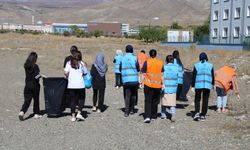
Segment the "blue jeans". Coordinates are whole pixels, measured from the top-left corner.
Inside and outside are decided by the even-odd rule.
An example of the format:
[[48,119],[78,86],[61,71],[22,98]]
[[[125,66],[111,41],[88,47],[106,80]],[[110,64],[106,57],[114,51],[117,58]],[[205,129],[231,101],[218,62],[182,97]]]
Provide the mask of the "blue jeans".
[[225,108],[227,104],[227,96],[217,96],[217,107],[218,109],[223,108]]
[[162,105],[161,117],[162,116],[166,116],[166,115],[170,113],[171,114],[172,114],[176,113],[175,108],[176,107],[172,106],[171,105],[169,113],[166,111],[166,109],[167,107]]

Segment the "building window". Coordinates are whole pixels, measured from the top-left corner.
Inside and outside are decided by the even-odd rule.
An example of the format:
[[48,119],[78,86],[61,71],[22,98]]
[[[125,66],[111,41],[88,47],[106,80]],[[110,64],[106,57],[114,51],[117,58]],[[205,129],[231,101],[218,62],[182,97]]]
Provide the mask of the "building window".
[[224,0],[224,2],[229,2],[229,0]]
[[225,9],[223,15],[223,20],[228,20],[229,16],[229,9]]
[[215,27],[212,34],[213,38],[217,38],[218,36],[218,29],[216,28]]
[[218,11],[214,11],[213,17],[213,21],[218,21]]
[[246,31],[246,36],[249,37],[250,37],[250,26],[247,26]]
[[235,27],[234,30],[234,37],[237,38],[239,37],[240,31],[240,27]]
[[233,18],[238,19],[239,19],[241,14],[240,15],[241,11],[241,8],[239,7],[235,9],[235,17]]
[[223,38],[227,38],[228,36],[228,28],[226,27],[224,28],[223,29],[222,36]]
[[247,17],[250,17],[250,6],[248,6],[247,11]]
[[219,2],[219,0],[213,0],[214,4],[220,3]]

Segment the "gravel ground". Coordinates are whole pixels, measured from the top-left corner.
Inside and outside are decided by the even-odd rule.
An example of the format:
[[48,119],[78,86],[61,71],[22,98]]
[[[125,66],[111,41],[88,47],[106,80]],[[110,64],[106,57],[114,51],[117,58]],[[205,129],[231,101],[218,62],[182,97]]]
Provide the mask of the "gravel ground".
[[[71,123],[69,114],[59,118],[47,118],[45,114],[42,119],[36,120],[32,118],[22,122],[19,121],[17,115],[23,102],[24,70],[22,66],[30,50],[0,50],[0,71],[1,69],[0,84],[1,88],[0,93],[0,149],[7,150],[26,150],[37,149],[41,150],[60,149],[129,149],[184,149],[188,150],[201,149],[210,149],[214,150],[221,149],[248,149],[250,146],[250,132],[249,119],[235,119],[235,115],[231,113],[227,114],[216,114],[213,110],[209,109],[206,122],[194,122],[188,114],[195,109],[192,105],[193,98],[193,94],[189,93],[189,102],[177,104],[187,107],[177,108],[177,123],[172,123],[168,120],[164,120],[158,119],[150,124],[144,124],[142,115],[144,106],[143,102],[144,96],[142,90],[139,91],[139,112],[124,119],[121,109],[124,105],[122,94],[122,89],[116,90],[113,86],[113,77],[108,77],[105,99],[105,103],[108,107],[104,113],[92,113],[89,108],[83,108],[87,113],[87,117],[85,121]],[[57,57],[49,57],[49,54],[55,52],[41,51],[39,54],[38,64],[40,64],[41,72],[49,76],[62,76],[61,65],[55,60],[67,55],[64,53]],[[87,91],[86,105],[89,106],[93,103],[91,99],[92,90]],[[41,87],[40,102],[41,109],[44,110],[44,102],[43,87]],[[249,94],[249,85],[241,84],[245,89],[245,94]],[[215,105],[214,96],[210,98],[210,106]],[[32,113],[32,105],[27,113],[27,116]],[[47,63],[55,64],[48,67]],[[65,110],[66,114],[71,110]],[[245,117],[248,118],[247,113]]]

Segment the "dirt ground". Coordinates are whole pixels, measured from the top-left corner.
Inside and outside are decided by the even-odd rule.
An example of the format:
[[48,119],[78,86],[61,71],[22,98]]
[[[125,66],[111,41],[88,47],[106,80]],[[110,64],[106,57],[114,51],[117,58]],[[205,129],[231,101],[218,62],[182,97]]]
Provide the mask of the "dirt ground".
[[[192,150],[197,149],[231,149],[235,150],[240,149],[247,149],[250,145],[250,119],[249,115],[250,107],[250,73],[249,69],[250,56],[250,52],[226,52],[221,50],[211,51],[207,51],[210,62],[214,63],[215,70],[227,63],[236,62],[239,67],[239,77],[241,100],[237,101],[236,96],[231,92],[229,98],[229,107],[230,111],[226,114],[218,114],[213,110],[215,103],[215,92],[213,90],[210,98],[208,115],[206,122],[194,122],[189,113],[194,110],[193,101],[193,92],[188,93],[189,102],[178,102],[177,117],[177,123],[172,123],[168,120],[164,120],[158,119],[150,124],[144,124],[142,114],[144,111],[144,97],[142,89],[139,92],[139,98],[138,113],[125,118],[121,109],[124,105],[124,101],[122,97],[122,89],[116,90],[114,87],[114,79],[112,62],[116,49],[124,49],[127,44],[133,44],[136,53],[141,49],[149,50],[153,48],[158,51],[158,56],[163,59],[175,49],[171,47],[163,47],[156,43],[147,45],[138,41],[129,39],[99,38],[82,39],[71,37],[64,37],[48,35],[40,35],[0,34],[0,71],[1,69],[0,81],[0,149],[20,150],[37,149],[41,150],[60,149],[128,149],[188,149]],[[108,107],[104,113],[92,113],[89,107],[83,108],[87,113],[87,119],[83,122],[77,122],[71,123],[69,114],[59,118],[47,118],[45,113],[42,119],[37,120],[30,118],[22,122],[19,121],[17,115],[24,100],[23,93],[25,75],[24,73],[23,64],[29,53],[34,50],[39,54],[38,62],[41,72],[49,77],[63,77],[62,65],[65,56],[69,55],[69,49],[71,45],[77,45],[83,54],[83,59],[88,63],[89,68],[95,59],[95,54],[99,51],[103,51],[106,56],[106,60],[109,66],[109,70],[107,76],[107,86],[105,98],[105,103]],[[191,69],[194,63],[198,60],[198,56],[201,51],[194,48],[187,49],[180,49],[180,54],[183,62],[186,68]],[[86,106],[92,106],[92,90],[87,90]],[[44,101],[43,86],[41,86],[40,99],[40,108],[44,111]],[[27,118],[32,112],[32,104],[27,113]],[[68,114],[70,110],[64,112]]]

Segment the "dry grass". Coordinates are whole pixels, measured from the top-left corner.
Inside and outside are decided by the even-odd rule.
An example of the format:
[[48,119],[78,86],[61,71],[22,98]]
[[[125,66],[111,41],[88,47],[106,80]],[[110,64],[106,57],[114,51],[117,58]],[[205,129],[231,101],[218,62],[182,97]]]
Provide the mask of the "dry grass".
[[[115,55],[115,52],[118,48],[124,51],[126,44],[132,44],[135,49],[135,53],[139,52],[141,49],[145,49],[147,52],[151,49],[156,49],[158,52],[158,57],[164,61],[166,56],[172,53],[175,48],[162,46],[158,43],[150,44],[146,44],[137,40],[129,39],[105,38],[84,38],[67,37],[48,35],[37,35],[23,34],[25,35],[10,33],[8,34],[0,34],[0,51],[10,51],[19,55],[20,55],[20,59],[24,59],[30,51],[36,50],[39,56],[38,62],[42,73],[51,76],[63,76],[62,70],[62,66],[65,56],[69,55],[69,49],[72,45],[76,45],[83,54],[83,59],[90,66],[94,62],[96,53],[99,51],[103,51],[106,56],[106,61],[109,66],[109,71],[107,75],[107,79],[110,83],[114,83],[113,63],[113,59]],[[250,75],[249,67],[250,57],[250,52],[240,52],[230,51],[216,50],[214,51],[206,51],[209,57],[210,62],[214,64],[215,69],[217,69],[225,64],[236,63],[240,69],[240,75],[243,73]],[[232,110],[231,117],[244,113],[250,112],[249,94],[250,88],[249,84],[246,84],[246,80],[240,80],[240,87],[241,101],[238,102],[235,95],[230,93],[229,107]],[[186,68],[192,69],[194,63],[198,61],[198,57],[201,50],[197,50],[195,47],[190,49],[179,49],[182,61]],[[244,122],[239,125],[229,125],[225,126],[225,129],[234,131],[240,128],[244,132],[249,131],[249,121],[247,125]],[[211,93],[210,103],[215,104],[215,92]],[[21,67],[23,64],[16,64]],[[1,57],[5,57],[3,52]],[[43,61],[45,60],[51,60],[49,61]]]

